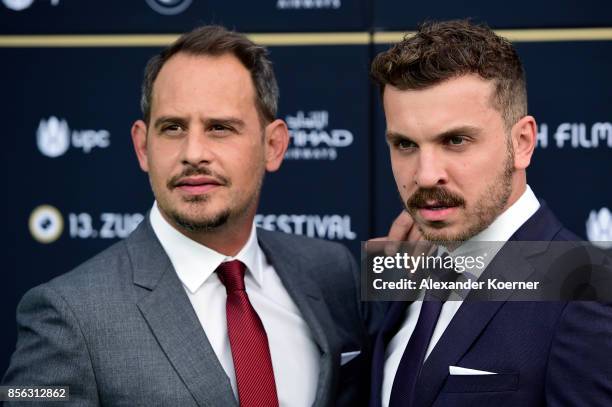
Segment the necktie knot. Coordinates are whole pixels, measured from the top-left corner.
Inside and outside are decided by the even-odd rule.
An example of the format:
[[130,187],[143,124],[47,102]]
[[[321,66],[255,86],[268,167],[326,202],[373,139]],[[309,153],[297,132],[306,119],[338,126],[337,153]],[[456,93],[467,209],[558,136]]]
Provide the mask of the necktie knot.
[[[456,281],[459,275],[454,268],[454,263],[452,258],[446,251],[439,256],[441,262],[429,271],[429,278],[436,282],[450,283]],[[452,290],[444,288],[445,289],[435,289],[426,291],[424,301],[446,301],[449,297],[452,291]]]
[[441,267],[437,271],[440,281],[450,282],[452,281],[456,281],[459,275],[460,274],[456,272],[453,259],[446,251],[440,255],[441,261]]
[[246,267],[243,263],[237,260],[221,263],[217,269],[217,273],[221,282],[226,288],[227,293],[238,291],[245,291],[245,286],[244,279]]

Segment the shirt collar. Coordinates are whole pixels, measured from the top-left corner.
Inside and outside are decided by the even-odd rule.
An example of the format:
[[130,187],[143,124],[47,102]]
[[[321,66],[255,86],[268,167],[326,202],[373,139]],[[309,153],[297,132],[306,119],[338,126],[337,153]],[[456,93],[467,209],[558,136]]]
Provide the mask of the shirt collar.
[[[452,257],[459,256],[482,256],[483,267],[463,272],[459,279],[461,281],[469,278],[474,281],[479,279],[485,269],[508,240],[539,208],[540,204],[528,184],[525,191],[518,200],[501,214],[485,229],[464,243],[452,252],[441,246],[438,249],[438,256],[445,252]],[[465,298],[465,292],[458,298]]]
[[193,294],[212,276],[219,265],[223,262],[234,260],[238,260],[245,264],[247,271],[259,286],[263,284],[264,257],[256,236],[256,229],[253,225],[247,242],[235,257],[227,256],[205,246],[185,236],[167,222],[160,212],[155,201],[150,212],[150,221],[153,229],[162,246],[167,254],[179,278],[185,287]]
[[[538,200],[528,184],[525,191],[518,200],[501,214],[485,229],[464,243],[450,254],[453,255],[464,254],[470,251],[473,242],[505,242],[539,209],[540,205]],[[446,248],[440,247],[438,252],[447,251]]]

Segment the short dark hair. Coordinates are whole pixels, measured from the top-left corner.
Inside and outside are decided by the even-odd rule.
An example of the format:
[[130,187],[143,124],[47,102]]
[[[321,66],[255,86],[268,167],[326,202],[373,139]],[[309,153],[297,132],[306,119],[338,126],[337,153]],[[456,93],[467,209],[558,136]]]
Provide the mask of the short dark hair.
[[370,73],[372,78],[379,86],[382,95],[387,84],[391,85],[401,90],[411,89],[415,90],[422,89],[438,84],[448,79],[468,74],[476,74],[486,80],[493,80],[495,87],[493,98],[493,106],[500,111],[508,130],[527,113],[527,100],[525,76],[522,64],[514,47],[508,40],[497,35],[486,25],[473,23],[468,20],[452,20],[441,22],[427,22],[420,25],[415,35],[408,35],[401,41],[388,50],[377,55],[373,60]]
[[256,107],[262,123],[270,122],[275,119],[279,94],[278,87],[271,62],[268,57],[268,52],[265,47],[255,44],[244,35],[216,25],[202,26],[182,35],[173,43],[151,58],[146,65],[142,86],[141,107],[145,122],[149,122],[151,109],[153,86],[156,79],[164,64],[173,56],[179,53],[183,53],[191,55],[201,55],[220,56],[226,54],[232,54],[241,62],[250,73],[256,93]]

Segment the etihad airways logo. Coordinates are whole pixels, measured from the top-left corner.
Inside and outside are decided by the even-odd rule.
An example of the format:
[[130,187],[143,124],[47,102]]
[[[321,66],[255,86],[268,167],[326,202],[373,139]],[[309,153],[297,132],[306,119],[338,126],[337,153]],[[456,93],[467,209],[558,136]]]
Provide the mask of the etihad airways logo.
[[588,149],[603,148],[612,148],[612,123],[608,122],[597,122],[589,126],[585,123],[561,123],[551,135],[553,137],[549,137],[549,126],[545,123],[540,123],[537,134],[537,147],[545,149],[550,146],[558,148],[571,148],[575,149],[582,148]]
[[88,155],[94,148],[106,148],[110,146],[110,133],[106,130],[75,130],[71,131],[66,120],[52,116],[47,119],[42,119],[39,124],[37,131],[37,145],[40,152],[47,157],[56,158],[66,153],[70,146],[81,150]]
[[596,245],[604,249],[612,248],[612,214],[606,206],[597,211],[593,210],[590,213],[586,223],[586,228],[587,238]]
[[338,150],[350,146],[353,142],[354,138],[352,133],[348,130],[344,129],[328,129],[329,123],[329,112],[324,110],[320,111],[310,111],[307,114],[300,110],[294,116],[288,115],[285,119],[289,128],[290,138],[290,145],[285,155],[285,159],[290,160],[335,160],[338,156]]

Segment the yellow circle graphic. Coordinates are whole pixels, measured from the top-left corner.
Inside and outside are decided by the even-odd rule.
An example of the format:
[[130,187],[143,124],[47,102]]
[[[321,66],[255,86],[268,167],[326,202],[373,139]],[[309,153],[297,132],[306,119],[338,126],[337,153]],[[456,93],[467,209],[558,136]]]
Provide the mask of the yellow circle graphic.
[[44,244],[48,244],[57,240],[62,234],[64,227],[64,220],[59,210],[53,206],[47,205],[40,205],[34,209],[29,218],[28,226],[32,237],[37,241]]

